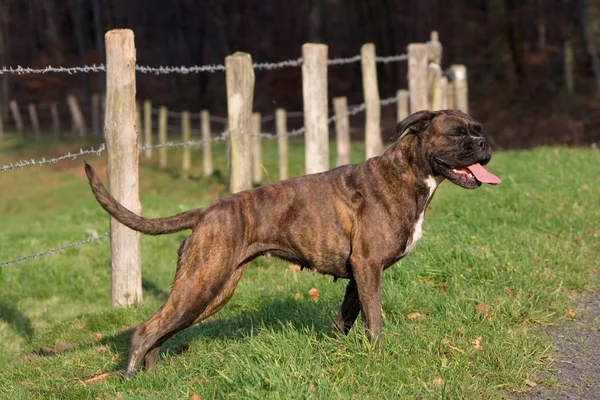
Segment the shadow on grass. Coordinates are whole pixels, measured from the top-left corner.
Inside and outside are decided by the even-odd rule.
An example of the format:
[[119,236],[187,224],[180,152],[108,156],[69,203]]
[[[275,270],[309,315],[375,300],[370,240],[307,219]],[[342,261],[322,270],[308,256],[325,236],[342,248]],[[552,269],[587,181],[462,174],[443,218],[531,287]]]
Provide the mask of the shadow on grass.
[[10,325],[14,331],[27,340],[31,340],[34,334],[34,328],[30,320],[13,304],[5,300],[0,300],[0,320],[4,321]]
[[[162,354],[180,354],[187,351],[191,343],[199,339],[223,342],[223,346],[230,341],[242,340],[247,337],[254,336],[264,330],[279,332],[285,327],[299,331],[303,331],[307,328],[320,335],[326,336],[330,334],[330,325],[335,316],[321,303],[307,300],[297,300],[291,297],[274,299],[265,295],[261,300],[262,306],[258,309],[250,312],[241,310],[234,316],[226,318],[218,319],[218,314],[212,319],[181,331],[170,339],[162,346],[161,355],[158,362],[162,359]],[[129,349],[129,343],[132,333],[133,327],[126,330],[104,338],[102,344],[110,346],[112,351],[120,355],[118,363],[112,372],[122,370],[125,366]]]

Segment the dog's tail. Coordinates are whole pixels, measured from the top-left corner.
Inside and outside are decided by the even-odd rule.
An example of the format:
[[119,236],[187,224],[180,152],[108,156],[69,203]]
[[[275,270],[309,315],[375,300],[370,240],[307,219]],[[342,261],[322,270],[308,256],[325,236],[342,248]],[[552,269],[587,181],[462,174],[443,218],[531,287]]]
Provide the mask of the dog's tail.
[[200,209],[196,209],[184,212],[171,217],[148,219],[133,213],[117,201],[106,189],[94,170],[89,164],[85,163],[85,170],[90,186],[95,197],[104,210],[123,224],[132,229],[150,235],[157,235],[177,232],[188,229],[192,229],[198,220],[200,213]]

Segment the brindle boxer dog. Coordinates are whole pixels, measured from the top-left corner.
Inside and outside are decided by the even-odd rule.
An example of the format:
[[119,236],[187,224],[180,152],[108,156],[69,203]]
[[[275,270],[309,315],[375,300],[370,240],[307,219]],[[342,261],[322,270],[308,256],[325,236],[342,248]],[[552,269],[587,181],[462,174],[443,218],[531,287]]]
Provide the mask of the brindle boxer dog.
[[424,213],[438,185],[445,179],[466,189],[478,188],[483,182],[497,184],[501,181],[482,167],[491,159],[491,147],[482,135],[482,125],[462,112],[454,110],[436,111],[422,111],[412,114],[398,124],[394,143],[380,156],[371,158],[361,164],[343,166],[326,172],[303,176],[231,195],[218,200],[206,208],[187,211],[171,217],[147,219],[132,213],[110,196],[91,166],[85,166],[90,185],[97,200],[108,213],[133,230],[152,235],[166,234],[188,229],[192,230],[179,249],[178,266],[170,294],[164,305],[152,316],[134,329],[125,376],[132,377],[144,358],[147,371],[154,371],[160,346],[176,332],[204,320],[218,311],[230,300],[241,276],[251,260],[261,255],[277,257],[337,278],[349,279],[341,308],[331,328],[336,332],[347,334],[361,312],[366,336],[380,348],[381,320],[381,284],[383,271],[408,254],[415,246],[421,236]]

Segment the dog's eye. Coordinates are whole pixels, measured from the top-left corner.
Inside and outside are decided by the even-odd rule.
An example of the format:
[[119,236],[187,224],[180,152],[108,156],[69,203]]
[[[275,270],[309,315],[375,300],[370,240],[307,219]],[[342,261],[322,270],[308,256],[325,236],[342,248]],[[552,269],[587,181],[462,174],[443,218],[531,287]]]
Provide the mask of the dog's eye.
[[460,127],[458,130],[458,133],[461,135],[466,135],[467,133],[466,129],[464,127]]

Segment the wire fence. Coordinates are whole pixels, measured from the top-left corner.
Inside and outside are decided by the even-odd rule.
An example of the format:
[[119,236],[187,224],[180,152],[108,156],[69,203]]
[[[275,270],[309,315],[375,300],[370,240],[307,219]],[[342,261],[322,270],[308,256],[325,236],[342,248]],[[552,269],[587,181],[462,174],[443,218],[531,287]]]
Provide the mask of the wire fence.
[[61,247],[51,249],[26,256],[22,256],[18,258],[12,260],[4,261],[0,262],[0,267],[4,267],[12,264],[19,263],[26,261],[30,259],[36,259],[46,255],[61,253],[69,249],[76,248],[80,247],[86,244],[98,242],[106,237],[110,236],[110,231],[108,231],[103,234],[99,236],[93,235],[84,240],[66,245]]
[[[20,160],[0,167],[0,172],[23,168],[31,166],[41,166],[49,164],[54,164],[64,160],[74,160],[82,156],[89,155],[93,155],[100,156],[106,149],[105,144],[101,143],[97,149],[93,147],[87,150],[80,149],[80,151],[75,153],[70,152],[62,156],[51,158],[43,158],[40,160]],[[182,142],[168,142],[151,146],[139,146],[140,151],[157,149],[165,147],[169,148],[190,147],[199,145],[208,142],[224,141],[228,139],[229,131],[225,131],[212,138]],[[268,139],[275,139],[282,136],[294,137],[302,135],[305,130],[304,126],[281,134],[262,133],[258,134],[263,138]],[[365,111],[366,107],[365,103],[348,106],[347,116],[353,116]],[[380,100],[381,106],[386,106],[397,103],[403,97],[408,95],[403,96],[393,96]],[[333,115],[327,120],[328,125],[335,121],[342,116]],[[288,118],[291,114],[295,117],[303,116],[303,112],[298,111],[288,113]],[[171,126],[172,131],[180,128]],[[181,114],[177,113],[178,117]]]
[[[16,67],[0,67],[0,74],[13,74],[17,75],[32,74],[59,73],[71,74],[107,72],[104,64],[96,64],[73,67],[58,67],[48,66],[44,68]],[[57,157],[16,161],[0,167],[0,173],[30,166],[42,166],[57,163],[64,160],[74,160],[82,156],[91,155],[100,156],[107,149],[103,142],[97,149],[93,147],[87,150],[80,149],[79,152],[70,152],[64,155]],[[147,74],[187,74],[207,72],[213,73],[225,70],[225,65],[219,64],[165,67],[163,66],[155,67],[136,65],[136,71]],[[96,243],[110,235],[110,230],[99,236],[94,235],[78,242],[5,261],[0,262],[0,268],[32,259],[37,259],[43,256],[59,253],[91,243]],[[200,140],[181,142],[169,142],[151,146],[139,146],[140,151],[163,148],[171,148],[195,146],[208,142],[225,141],[230,136],[227,130],[214,137]],[[300,67],[303,61],[302,57],[278,62],[262,62],[253,64],[254,70],[271,70],[281,68]],[[265,139],[275,139],[283,136],[294,137],[303,135],[306,127],[302,127],[278,134],[264,133],[253,133]],[[327,64],[331,66],[335,66],[355,63],[361,60],[360,54],[351,57],[328,59]],[[408,56],[403,54],[375,58],[377,63],[387,63],[407,60]],[[352,116],[365,111],[367,105],[363,103],[348,107],[347,116]],[[385,106],[398,102],[400,98],[395,96],[381,100],[381,105]],[[229,120],[225,117],[210,115],[210,121],[219,123],[226,124]],[[298,118],[305,114],[301,111],[286,112],[287,118]],[[261,122],[269,122],[275,120],[275,113],[262,117]],[[328,126],[342,116],[332,115],[327,120]],[[180,117],[182,112],[172,111],[167,111],[167,115],[173,117]],[[189,114],[196,119],[200,118],[199,113]],[[152,109],[152,114],[158,114],[160,110]]]
[[[106,66],[103,64],[95,64],[73,67],[60,67],[47,66],[43,68],[18,67],[0,67],[0,74],[13,74],[17,75],[32,74],[59,73],[71,74],[98,72],[106,72]],[[140,73],[157,75],[170,74],[194,74],[206,72],[211,73],[221,72],[226,70],[225,64],[207,64],[205,65],[181,66],[163,66],[155,67],[140,65],[136,65],[135,70]],[[300,67],[303,61],[302,57],[295,59],[291,59],[278,62],[258,62],[253,64],[253,69],[258,70],[272,70],[281,68],[296,67]],[[333,66],[355,63],[361,61],[361,55],[354,55],[356,56],[327,59],[327,64]],[[376,57],[376,62],[381,63],[386,63],[404,61],[408,59],[407,54],[399,54],[400,55],[382,56]]]

